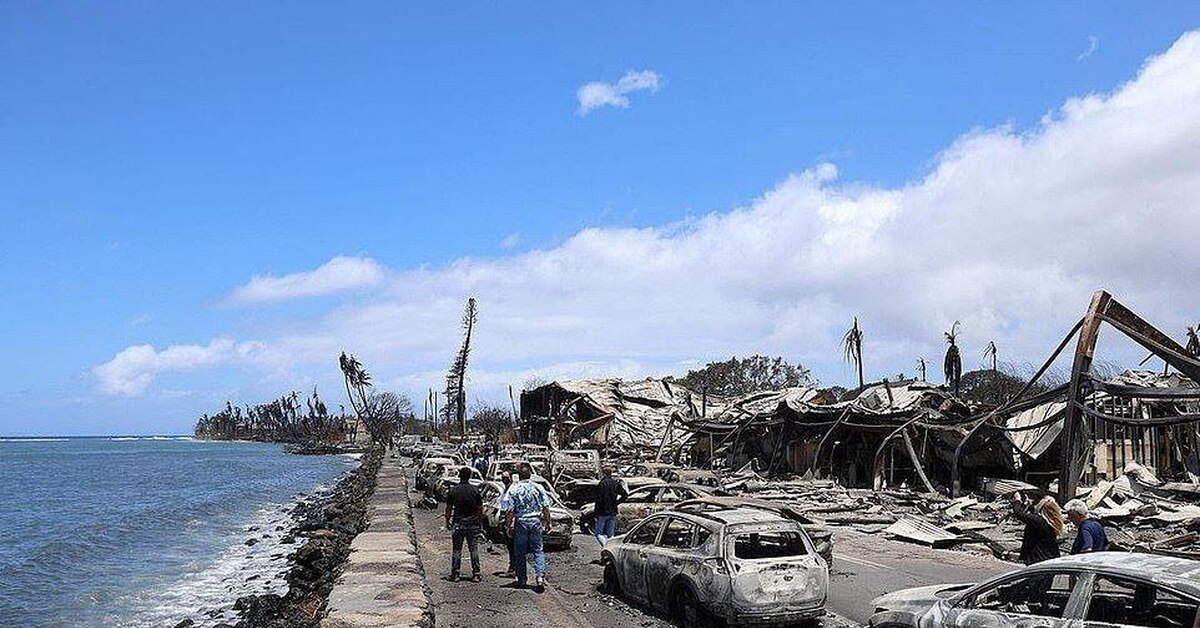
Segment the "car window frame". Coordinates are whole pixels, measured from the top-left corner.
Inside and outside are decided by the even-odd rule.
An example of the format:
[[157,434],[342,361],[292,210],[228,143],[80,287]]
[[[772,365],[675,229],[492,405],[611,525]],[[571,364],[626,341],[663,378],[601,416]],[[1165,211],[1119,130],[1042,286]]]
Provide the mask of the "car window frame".
[[[1028,568],[1004,574],[980,583],[961,592],[953,599],[951,610],[959,612],[982,609],[963,607],[964,601],[989,588],[997,587],[1014,580],[1043,574],[1064,575],[1077,575],[1075,584],[1059,621],[1082,620],[1086,606],[1086,602],[1091,593],[1092,582],[1095,572],[1090,570],[1065,567],[1056,568]],[[981,611],[1050,619],[1057,619],[1039,615],[1028,615],[998,611]]]
[[[625,535],[625,543],[631,546],[642,547],[655,547],[665,527],[665,520],[670,517],[657,516],[659,517],[650,517],[642,521]],[[658,529],[655,533],[654,538],[648,543],[642,543],[634,542],[630,537],[635,533],[645,527],[654,524],[658,524]]]
[[[653,547],[674,551],[690,551],[696,549],[696,539],[697,531],[700,526],[695,522],[685,518],[676,516],[669,516],[664,518],[668,521],[661,526],[659,534]],[[673,522],[680,522],[691,527],[686,546],[663,545],[662,541],[664,540],[668,526]]]
[[1078,618],[1083,626],[1119,626],[1131,628],[1147,628],[1129,624],[1089,620],[1087,616],[1095,593],[1095,587],[1099,578],[1105,577],[1132,582],[1153,587],[1189,601],[1197,605],[1197,613],[1193,620],[1193,626],[1185,628],[1192,628],[1200,623],[1200,597],[1191,594],[1170,586],[1145,578],[1102,571],[1091,572],[1087,588],[1087,594],[1080,605]]
[[[650,485],[652,486],[640,487],[631,491],[623,498],[619,500],[619,503],[648,504],[657,503],[659,495],[661,491],[662,486]],[[643,501],[632,501],[631,497],[640,493],[646,493],[651,497],[647,500]]]

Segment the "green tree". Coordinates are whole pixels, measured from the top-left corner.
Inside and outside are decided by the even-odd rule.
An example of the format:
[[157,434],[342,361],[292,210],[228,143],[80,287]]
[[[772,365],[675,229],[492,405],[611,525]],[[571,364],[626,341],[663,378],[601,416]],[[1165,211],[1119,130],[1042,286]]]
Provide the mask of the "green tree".
[[803,365],[789,363],[781,357],[770,357],[755,355],[744,359],[734,357],[726,361],[709,363],[701,369],[689,371],[679,382],[690,389],[697,391],[705,390],[709,393],[724,396],[736,396],[764,390],[776,390],[789,387],[806,386],[815,386],[817,382]]

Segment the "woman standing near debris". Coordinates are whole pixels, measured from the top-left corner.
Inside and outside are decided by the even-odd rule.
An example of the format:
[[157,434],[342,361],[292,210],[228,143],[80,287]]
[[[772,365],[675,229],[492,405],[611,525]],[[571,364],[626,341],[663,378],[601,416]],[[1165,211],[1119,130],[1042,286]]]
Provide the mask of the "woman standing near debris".
[[1014,516],[1026,524],[1025,525],[1019,557],[1022,563],[1028,565],[1059,557],[1060,553],[1058,542],[1058,538],[1062,533],[1064,526],[1062,510],[1054,498],[1049,495],[1042,497],[1031,509],[1024,495],[1018,492],[1012,495]]

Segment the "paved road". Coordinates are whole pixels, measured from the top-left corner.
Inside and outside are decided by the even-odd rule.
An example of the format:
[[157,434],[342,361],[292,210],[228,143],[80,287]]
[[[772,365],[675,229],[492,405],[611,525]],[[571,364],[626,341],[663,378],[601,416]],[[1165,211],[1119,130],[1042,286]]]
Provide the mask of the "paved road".
[[[672,625],[660,616],[598,591],[603,572],[600,566],[591,562],[598,556],[593,538],[576,533],[571,550],[548,552],[548,586],[546,592],[540,595],[532,591],[503,588],[509,581],[497,575],[507,564],[503,545],[484,544],[482,552],[483,583],[464,581],[451,583],[443,579],[449,570],[450,542],[439,507],[437,511],[413,508],[421,556],[432,592],[437,627],[489,628],[499,623],[513,625],[612,628],[635,626],[658,628]],[[865,623],[872,612],[871,601],[878,595],[907,587],[956,582],[971,582],[1012,569],[1012,565],[991,558],[953,550],[935,550],[873,535],[838,529],[835,533],[835,564],[831,574],[830,596],[823,628],[840,628]],[[464,554],[464,572],[469,573],[469,561]]]
[[[464,581],[452,583],[444,579],[448,573],[451,546],[439,505],[438,511],[415,508],[413,512],[422,560],[432,592],[436,627],[441,628],[511,626],[580,627],[613,628],[635,626],[651,628],[670,627],[670,623],[596,590],[602,575],[601,567],[589,563],[598,557],[595,541],[590,537],[577,534],[570,550],[548,552],[548,585],[544,593],[501,587],[511,581],[498,575],[508,565],[504,545],[485,544],[481,551],[483,583]],[[469,559],[464,547],[464,572],[470,574]]]
[[1018,566],[991,557],[957,550],[936,550],[926,547],[847,530],[837,529],[834,536],[834,564],[831,574],[830,594],[826,609],[856,623],[865,624],[873,610],[870,602],[877,596],[900,589],[935,584],[976,582],[998,574],[1013,570]]

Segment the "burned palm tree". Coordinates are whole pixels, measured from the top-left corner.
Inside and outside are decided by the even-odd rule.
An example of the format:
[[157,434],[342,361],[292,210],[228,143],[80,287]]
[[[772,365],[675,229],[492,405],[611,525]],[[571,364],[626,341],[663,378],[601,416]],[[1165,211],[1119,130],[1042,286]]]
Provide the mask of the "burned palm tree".
[[445,394],[445,405],[443,409],[444,418],[447,423],[452,419],[456,421],[461,434],[466,435],[466,406],[465,385],[473,328],[477,320],[477,310],[475,298],[469,298],[462,319],[463,341],[451,365],[447,375]]
[[369,431],[373,422],[370,413],[370,407],[367,389],[372,386],[371,376],[354,356],[343,352],[339,358],[339,365],[343,374],[347,394],[359,423],[367,427]]
[[945,377],[945,381],[948,386],[952,386],[956,395],[959,393],[962,371],[962,365],[961,354],[957,342],[957,337],[959,322],[955,320],[950,330],[943,334],[948,345],[943,364],[943,372]]
[[858,385],[860,389],[864,387],[864,382],[862,358],[862,348],[863,334],[858,323],[857,317],[854,317],[852,326],[845,334],[843,338],[843,347],[845,360],[856,366],[858,381]]
[[994,375],[998,371],[997,362],[997,348],[994,341],[989,341],[988,345],[985,348],[983,354],[985,361],[990,359],[991,365],[991,369]]
[[990,359],[991,367],[991,377],[992,383],[995,389],[996,401],[998,405],[1004,395],[1003,382],[999,376],[998,369],[998,351],[994,341],[989,341],[988,345],[984,349],[983,356],[986,361]]
[[1187,337],[1186,350],[1188,354],[1194,357],[1200,357],[1200,338],[1197,334],[1197,326],[1188,326],[1186,330]]

